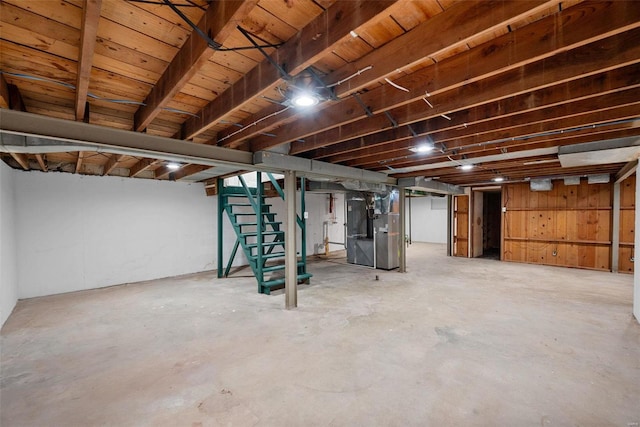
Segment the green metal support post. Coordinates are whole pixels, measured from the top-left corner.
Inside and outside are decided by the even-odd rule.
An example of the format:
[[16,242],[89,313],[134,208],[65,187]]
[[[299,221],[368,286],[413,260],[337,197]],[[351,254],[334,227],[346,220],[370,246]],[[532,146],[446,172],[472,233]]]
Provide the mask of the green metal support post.
[[257,199],[256,220],[256,240],[257,244],[256,251],[256,269],[258,281],[258,292],[263,293],[262,284],[264,282],[263,259],[263,231],[263,227],[265,223],[264,221],[262,208],[263,208],[262,198],[263,194],[262,176],[261,172],[256,172],[257,177],[256,192]]

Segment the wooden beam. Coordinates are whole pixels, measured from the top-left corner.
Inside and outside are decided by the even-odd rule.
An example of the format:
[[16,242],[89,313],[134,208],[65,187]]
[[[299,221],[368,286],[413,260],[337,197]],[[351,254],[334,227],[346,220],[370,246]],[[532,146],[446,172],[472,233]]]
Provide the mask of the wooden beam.
[[35,154],[36,159],[40,167],[43,172],[47,172],[48,170],[48,168],[45,156],[40,154]]
[[83,161],[84,160],[85,152],[81,151],[77,153],[78,154],[75,167],[74,173],[76,173],[76,174],[80,172]]
[[8,86],[3,74],[0,74],[0,108],[10,108],[9,101],[9,93]]
[[[581,3],[507,34],[470,50],[398,79],[396,83],[409,91],[404,92],[390,85],[383,85],[362,95],[362,102],[378,115],[381,122],[384,118],[379,113],[420,100],[429,92],[435,109],[430,109],[425,103],[419,114],[454,111],[433,96],[464,87],[464,93],[458,101],[459,105],[476,105],[468,101],[467,91],[480,85],[484,81],[511,71],[518,71],[518,80],[509,89],[509,95],[516,95],[525,91],[519,89],[519,80],[530,77],[526,72],[547,64],[558,64],[558,71],[544,73],[538,69],[539,88],[563,81],[562,75],[571,74],[576,78],[579,73],[577,64],[597,69],[582,74],[589,74],[633,63],[622,53],[636,50],[631,39],[639,40],[640,8],[636,8],[629,2],[612,2],[608,3]],[[308,137],[315,133],[351,123],[366,117],[365,113],[357,100],[349,98],[324,109],[323,113],[299,119],[278,130],[276,138],[259,136],[252,143],[252,151],[264,150],[278,145]],[[501,99],[491,93],[484,93],[483,98]],[[556,36],[558,26],[562,27],[562,38]],[[603,45],[613,51],[605,53]],[[378,122],[373,131],[381,130]],[[613,65],[599,66],[606,62]],[[586,58],[578,55],[588,53]],[[262,129],[260,122],[256,127]]]
[[410,31],[386,44],[383,48],[374,51],[328,75],[327,81],[332,82],[344,79],[371,64],[375,64],[374,68],[366,73],[361,74],[336,87],[336,93],[340,98],[361,90],[375,81],[394,76],[395,72],[417,65],[427,57],[436,57],[447,50],[463,47],[475,37],[489,34],[502,29],[519,20],[557,6],[560,1],[480,1],[459,2],[441,13],[429,19]]
[[25,170],[30,170],[28,158],[26,154],[22,153],[16,153],[12,152],[10,153],[9,153],[14,160]]
[[[409,105],[403,106],[391,111],[393,117],[402,117],[404,121],[397,121],[399,126],[425,119],[430,119],[465,108],[470,108],[483,104],[492,102],[584,77],[592,76],[603,72],[632,64],[640,60],[640,46],[632,41],[640,36],[640,30],[634,30],[570,51],[559,53],[550,58],[496,75],[471,85],[454,89],[429,98],[435,108],[430,108],[421,100]],[[373,117],[339,126],[309,137],[303,142],[293,142],[291,146],[291,155],[327,146],[342,141],[392,128],[385,114],[378,114]],[[617,53],[612,55],[603,55],[602,45]],[[282,132],[286,132],[296,125],[291,124]],[[261,145],[253,149],[263,149]]]
[[[528,111],[515,115],[504,116],[496,115],[493,119],[469,124],[465,126],[448,127],[427,134],[437,143],[436,149],[445,147],[448,152],[459,147],[468,145],[481,144],[491,141],[525,136],[521,129],[528,129],[531,134],[539,132],[549,132],[556,128],[570,128],[595,124],[587,118],[594,117],[593,113],[636,104],[630,111],[636,110],[640,116],[640,109],[637,104],[640,95],[640,91],[637,87],[622,91],[574,102],[570,101],[547,108]],[[402,141],[396,140],[335,156],[328,157],[324,160],[333,163],[344,162],[348,165],[353,166],[379,161],[383,157],[392,157],[396,155],[409,154],[408,149],[418,144],[415,139],[407,139]],[[572,121],[566,120],[575,117]]]
[[[281,46],[271,57],[278,64],[286,64],[288,74],[296,75],[330,51],[334,43],[391,6],[395,1],[352,0],[352,1],[337,1]],[[189,118],[183,125],[183,137],[188,140],[205,131],[229,113],[242,107],[256,96],[282,82],[282,77],[271,63],[265,59],[199,112],[197,117]]]
[[112,154],[107,160],[107,161],[103,167],[103,171],[102,174],[103,176],[108,175],[115,169],[119,162],[125,157],[127,156],[123,155],[120,155]]
[[[381,47],[373,51],[356,62],[345,65],[324,79],[329,83],[340,81],[354,75],[356,76],[335,88],[340,97],[344,97],[363,88],[394,74],[399,70],[413,66],[423,61],[428,57],[437,55],[448,49],[464,46],[471,38],[490,33],[506,26],[517,19],[549,8],[558,3],[557,0],[533,1],[471,1],[461,2],[449,8]],[[290,120],[299,113],[294,108],[276,117],[261,122],[259,130],[253,126],[244,133],[225,139],[223,146],[236,147],[241,143],[240,139],[252,137],[271,129],[281,120]],[[220,138],[227,137],[238,129],[228,128],[219,133]],[[247,125],[266,115],[245,120],[241,124]],[[374,67],[362,73],[365,68]]]
[[616,173],[615,179],[615,183],[618,184],[623,181],[630,176],[635,173],[638,165],[638,159],[630,161],[622,168]]
[[[209,60],[214,53],[203,38],[193,31],[188,39],[175,56],[163,74],[144,101],[144,105],[137,110],[134,118],[135,130],[140,131],[145,129],[171,100]],[[211,1],[205,13],[197,26],[218,44],[223,45],[239,24],[246,18],[257,3],[257,0],[234,1]]]
[[[412,123],[408,126],[403,126],[364,136],[337,144],[330,145],[306,152],[305,157],[333,162],[341,162],[355,159],[361,156],[361,150],[366,149],[377,150],[380,154],[396,147],[399,142],[429,135],[442,131],[469,127],[474,124],[501,118],[507,118],[524,112],[547,108],[569,102],[575,102],[610,94],[624,89],[637,88],[640,84],[640,63],[586,77],[487,103],[450,114],[450,121],[440,116]],[[395,110],[391,113],[399,123],[408,123],[414,117],[408,117]],[[320,133],[313,137],[326,140]]]
[[[539,122],[529,123],[504,129],[500,129],[482,134],[470,134],[463,138],[454,140],[448,145],[444,155],[456,153],[460,154],[462,149],[482,152],[492,149],[499,149],[513,151],[520,151],[512,149],[520,145],[527,147],[530,143],[529,139],[539,135],[554,132],[559,132],[572,129],[591,127],[588,131],[592,131],[592,127],[604,123],[637,117],[640,113],[640,104],[637,97],[635,103],[586,112],[579,115],[553,116],[551,112],[548,120]],[[348,166],[371,167],[375,165],[380,165],[381,160],[390,159],[384,163],[384,167],[390,166],[396,168],[405,167],[407,163],[426,163],[441,154],[437,153],[432,156],[417,156],[406,149],[387,153],[383,156],[377,154],[363,157],[344,163]],[[492,142],[500,139],[502,142]],[[623,127],[626,125],[617,125]]]
[[76,87],[75,114],[77,121],[84,120],[88,90],[96,41],[97,32],[102,0],[85,0],[83,8],[80,49],[78,61],[78,65]]
[[138,175],[144,171],[149,169],[150,167],[160,163],[160,160],[146,159],[142,159],[139,161],[130,168],[129,177],[134,177]]

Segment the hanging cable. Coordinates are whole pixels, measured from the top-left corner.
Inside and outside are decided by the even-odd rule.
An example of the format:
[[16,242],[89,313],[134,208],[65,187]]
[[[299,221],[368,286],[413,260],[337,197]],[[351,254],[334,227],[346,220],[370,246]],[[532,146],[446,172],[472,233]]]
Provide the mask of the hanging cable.
[[194,23],[176,6],[169,0],[162,0],[167,5],[195,31],[199,36],[205,40],[210,48],[217,50],[223,46],[213,40],[206,34]]
[[328,88],[332,88],[336,86],[340,85],[358,76],[364,72],[372,69],[374,67],[370,65],[358,71],[357,71],[351,75],[335,83],[328,85],[325,86]]
[[[2,74],[18,78],[35,81],[45,82],[55,84],[72,90],[76,90],[76,86],[72,84],[59,81],[43,77],[34,76],[26,74],[9,72],[0,70],[0,74]],[[102,97],[89,92],[86,96],[89,98],[111,103],[131,105],[146,106],[145,102],[123,99],[117,99]],[[188,115],[198,118],[199,116],[189,112],[168,107],[163,107],[162,109],[169,112]]]
[[[202,39],[206,41],[208,46],[215,51],[234,51],[254,49],[259,49],[262,51],[263,48],[278,48],[282,44],[275,44],[259,45],[251,40],[254,45],[252,46],[225,48],[220,44],[213,40],[192,21],[173,3],[169,0],[161,0],[168,6],[185,22],[192,28],[195,33],[199,35]],[[245,31],[240,26],[236,27],[246,36]]]
[[402,91],[409,92],[410,92],[410,90],[406,88],[395,83],[389,79],[387,78],[383,79],[392,86]]
[[[218,144],[242,132],[248,128],[254,126],[263,121],[287,111],[290,107],[287,106],[283,109],[270,114],[257,120],[226,136],[218,140]],[[276,135],[270,134],[264,134],[271,137]]]
[[[249,33],[249,32],[240,26],[237,26],[238,30],[260,51],[270,64],[274,66],[278,71],[284,80],[291,80],[292,78],[278,63],[271,58],[271,56],[266,53],[262,47],[257,44],[253,38]],[[163,0],[168,1],[170,0]]]

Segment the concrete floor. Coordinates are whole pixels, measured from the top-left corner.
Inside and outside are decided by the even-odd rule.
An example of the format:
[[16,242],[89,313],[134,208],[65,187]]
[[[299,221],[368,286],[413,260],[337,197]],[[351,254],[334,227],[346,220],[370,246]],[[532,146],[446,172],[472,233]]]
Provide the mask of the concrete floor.
[[637,426],[640,421],[640,327],[631,316],[632,275],[445,257],[443,245],[415,244],[409,250],[409,271],[406,275],[325,261],[311,263],[312,285],[300,287],[298,310],[284,311],[284,295],[259,296],[253,278],[214,279],[213,273],[21,301],[2,331],[1,426],[153,425],[182,426],[396,426],[495,425],[528,426]]

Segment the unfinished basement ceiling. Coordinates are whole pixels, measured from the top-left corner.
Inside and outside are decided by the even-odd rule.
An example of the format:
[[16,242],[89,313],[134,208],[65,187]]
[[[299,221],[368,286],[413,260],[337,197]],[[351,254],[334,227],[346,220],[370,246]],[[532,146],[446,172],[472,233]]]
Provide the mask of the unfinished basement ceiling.
[[[238,2],[194,0],[3,0],[0,4],[0,106],[51,117],[254,152],[267,150],[389,174],[392,178],[425,177],[456,185],[483,184],[498,176],[511,180],[569,175],[617,173],[625,163],[588,164],[563,168],[557,156],[558,147],[640,136],[640,6],[635,1],[500,1],[400,0],[396,1],[268,0]],[[96,151],[54,152],[3,152],[2,159],[15,168],[175,180],[205,180],[234,171],[228,168],[182,162],[179,170],[169,170],[166,159]],[[321,96],[319,104],[305,108],[293,106],[293,92],[307,86]],[[424,143],[434,148],[427,152],[411,151]],[[460,170],[462,164],[475,164],[471,171]],[[197,24],[202,31],[195,33],[189,23]]]

